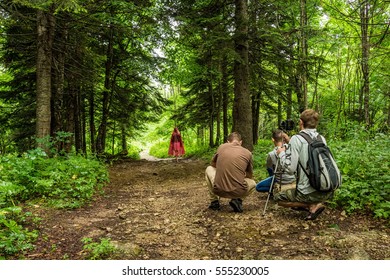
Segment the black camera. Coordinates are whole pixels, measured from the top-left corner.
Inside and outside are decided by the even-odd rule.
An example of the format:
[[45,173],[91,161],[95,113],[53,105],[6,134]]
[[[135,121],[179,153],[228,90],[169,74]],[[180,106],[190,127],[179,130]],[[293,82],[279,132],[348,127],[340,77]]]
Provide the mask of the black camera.
[[284,131],[290,131],[294,129],[295,128],[295,124],[293,120],[289,119],[281,121],[279,128]]

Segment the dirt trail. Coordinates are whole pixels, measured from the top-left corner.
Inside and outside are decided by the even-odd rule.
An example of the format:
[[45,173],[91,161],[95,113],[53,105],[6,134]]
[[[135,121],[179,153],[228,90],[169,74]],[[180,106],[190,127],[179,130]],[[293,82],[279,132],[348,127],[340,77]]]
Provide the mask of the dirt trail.
[[96,198],[91,204],[80,209],[68,211],[38,208],[34,211],[43,218],[39,226],[41,233],[36,250],[24,257],[28,259],[85,259],[81,238],[90,237],[97,242],[102,238],[108,238],[121,249],[114,259],[177,259],[181,260],[210,259],[385,259],[390,259],[390,250],[389,241],[390,230],[387,224],[365,216],[356,216],[348,217],[344,212],[327,208],[316,221],[303,221],[304,213],[278,207],[271,201],[265,216],[261,215],[266,199],[266,194],[255,194],[244,201],[244,213],[238,214],[233,212],[226,199],[222,199],[222,210],[217,212],[207,209],[208,203],[204,174],[207,163],[203,161],[183,159],[177,162],[171,160],[159,161],[138,161],[126,160],[115,163],[110,169],[110,183],[104,190],[104,194]]

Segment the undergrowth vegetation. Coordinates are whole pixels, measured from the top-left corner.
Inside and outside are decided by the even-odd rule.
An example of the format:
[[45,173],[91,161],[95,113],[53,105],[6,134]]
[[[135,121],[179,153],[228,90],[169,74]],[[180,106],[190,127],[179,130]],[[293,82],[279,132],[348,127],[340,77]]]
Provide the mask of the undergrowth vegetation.
[[87,254],[86,259],[91,260],[99,260],[110,259],[110,258],[117,250],[116,246],[111,243],[111,239],[109,238],[101,238],[99,243],[97,242],[93,242],[92,238],[83,238],[82,241],[84,243],[83,248],[86,253]]
[[27,228],[28,223],[36,222],[29,212],[24,212],[21,205],[24,203],[33,203],[39,201],[40,204],[45,204],[48,206],[58,208],[77,208],[89,201],[95,192],[101,190],[103,186],[108,180],[108,173],[106,167],[99,160],[76,155],[69,155],[65,157],[58,157],[48,158],[42,150],[37,149],[28,152],[21,156],[9,155],[0,157],[0,255],[3,258],[32,248],[31,244],[37,236],[37,231],[29,231]]
[[375,217],[384,218],[390,218],[390,148],[389,150],[390,141],[389,137],[383,134],[378,134],[373,138],[364,140],[357,137],[349,141],[345,142],[340,141],[333,143],[331,147],[338,163],[342,175],[343,183],[333,199],[334,204],[341,207],[347,212],[364,212],[373,213]]

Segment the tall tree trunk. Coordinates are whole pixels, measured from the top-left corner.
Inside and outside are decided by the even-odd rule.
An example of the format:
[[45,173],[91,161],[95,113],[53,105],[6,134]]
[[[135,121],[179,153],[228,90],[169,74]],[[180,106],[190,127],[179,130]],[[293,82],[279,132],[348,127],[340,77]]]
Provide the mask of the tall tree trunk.
[[214,147],[214,126],[213,124],[209,124],[209,147]]
[[[51,132],[51,77],[52,55],[52,47],[54,38],[55,20],[52,10],[48,11],[38,10],[37,13],[37,53],[36,76],[37,85],[36,124],[36,138],[41,139],[50,136]],[[41,142],[36,145],[48,152],[48,146]]]
[[260,107],[261,101],[260,101],[262,89],[255,81],[258,81],[262,71],[261,67],[258,66],[262,64],[261,60],[262,54],[259,50],[264,48],[263,44],[262,39],[260,44],[256,41],[257,46],[252,46],[251,43],[257,37],[260,31],[259,30],[263,24],[259,19],[259,11],[261,11],[261,1],[248,1],[248,10],[249,22],[252,24],[248,24],[248,38],[252,39],[249,44],[249,49],[251,49],[251,54],[248,59],[249,75],[249,90],[251,98],[252,124],[252,139],[254,145],[258,143],[259,135],[259,121]]
[[74,105],[74,130],[75,148],[77,153],[81,153],[80,152],[82,148],[82,139],[81,118],[81,99],[80,95],[81,95],[80,91],[80,87],[78,87],[76,91],[74,93],[74,101],[73,99]]
[[[318,88],[320,75],[322,70],[323,60],[319,60],[317,63],[317,66],[315,70],[314,90],[313,94],[313,98],[310,107],[317,111],[320,109],[319,106],[320,95],[318,92]],[[321,56],[322,58],[322,55]]]
[[[283,112],[284,112],[283,108],[284,108],[283,104],[284,98],[282,90],[278,95],[277,101],[278,109],[278,125],[280,124],[284,117],[283,116]],[[284,87],[284,83],[281,66],[279,64],[277,69],[278,71],[278,82],[279,88],[283,88]]]
[[[73,82],[76,80],[71,78],[70,81],[74,81],[69,83],[68,88],[68,92],[69,93],[64,96],[64,106],[66,109],[65,116],[66,114],[66,125],[65,129],[66,131],[74,134],[75,132],[75,97],[77,89]],[[74,143],[76,137],[72,137],[71,140],[73,140],[66,143],[65,144],[65,150],[66,152],[70,152]]]
[[293,105],[292,98],[292,91],[291,87],[289,87],[287,88],[286,99],[287,100],[286,109],[287,119],[292,119],[292,103]]
[[390,91],[388,91],[386,95],[387,97],[387,103],[388,105],[387,106],[388,108],[387,113],[388,111],[387,116],[387,126],[386,131],[388,132],[390,129]]
[[97,153],[100,154],[104,153],[105,149],[106,138],[107,130],[107,126],[109,110],[110,91],[111,85],[111,76],[113,64],[113,38],[114,40],[113,31],[113,27],[111,24],[110,29],[109,40],[108,44],[106,60],[105,69],[105,78],[103,94],[102,114],[102,118],[101,123],[98,130],[97,143],[96,145]]
[[212,88],[211,77],[210,80],[208,84],[208,95],[210,96],[211,108],[209,124],[209,129],[210,133],[209,138],[209,145],[210,147],[214,147],[215,146],[214,139],[214,127],[215,103],[214,93]]
[[[297,70],[291,78],[290,76],[291,83],[294,87],[296,92],[297,97],[297,101],[299,108],[299,112],[303,112],[305,110],[304,99],[302,89],[302,83],[301,76],[299,70],[300,69],[297,69]],[[298,64],[298,68],[301,67]]]
[[227,137],[229,133],[228,122],[228,115],[229,95],[228,79],[227,62],[227,58],[225,54],[223,61],[222,62],[222,80],[221,84],[222,94],[222,101],[223,121],[223,140],[224,144],[227,140]]
[[112,135],[111,148],[111,154],[114,155],[115,155],[115,143],[116,127],[116,121],[113,121]]
[[251,94],[252,98],[252,118],[253,128],[252,126],[253,134],[253,143],[256,144],[258,143],[259,133],[259,119],[261,99],[261,91],[259,90],[255,93]]
[[219,81],[218,92],[217,108],[216,119],[216,127],[217,125],[216,132],[216,142],[215,140],[216,145],[222,144],[221,143],[221,119],[222,101],[222,91],[221,80]]
[[361,31],[361,37],[362,57],[361,64],[363,79],[362,93],[364,100],[364,115],[366,126],[369,127],[371,126],[369,111],[370,95],[369,67],[370,51],[368,30],[369,22],[369,0],[364,0],[360,2],[360,9]]
[[[68,33],[67,24],[65,23],[63,28],[59,29],[57,35],[59,39],[62,43],[55,46],[55,49],[59,50],[53,54],[53,73],[52,77],[53,81],[52,104],[52,130],[53,134],[54,134],[60,131],[64,131],[63,101],[65,82],[65,56],[67,52],[66,48],[67,44]],[[60,147],[58,148],[62,149],[63,143],[59,143]]]
[[126,152],[126,156],[127,154],[128,148],[127,144],[126,133],[126,123],[123,121],[121,124],[121,142],[122,152]]
[[96,154],[96,143],[95,139],[96,135],[95,116],[95,106],[94,95],[94,91],[92,88],[89,93],[89,120],[90,136],[91,150],[92,154]]
[[283,112],[282,109],[283,109],[282,102],[282,94],[278,94],[277,105],[277,115],[278,121],[277,125],[279,125],[282,121],[283,120],[282,113]]
[[243,146],[251,151],[253,150],[252,114],[251,109],[251,99],[248,84],[249,79],[248,58],[248,5],[247,0],[235,0],[235,18],[236,24],[235,45],[235,49],[238,57],[234,64],[234,81],[235,79],[234,92],[233,119],[233,131],[237,131],[241,134],[243,141]]
[[306,110],[308,105],[307,94],[307,78],[308,80],[307,61],[308,51],[306,30],[307,28],[307,19],[306,0],[300,0],[300,57],[299,55],[300,62],[300,77],[301,83],[302,103],[301,107]]
[[85,97],[83,93],[81,96],[80,94],[80,105],[81,129],[81,141],[82,147],[81,145],[82,153],[85,155],[87,155],[87,151],[86,134],[86,123],[85,104]]

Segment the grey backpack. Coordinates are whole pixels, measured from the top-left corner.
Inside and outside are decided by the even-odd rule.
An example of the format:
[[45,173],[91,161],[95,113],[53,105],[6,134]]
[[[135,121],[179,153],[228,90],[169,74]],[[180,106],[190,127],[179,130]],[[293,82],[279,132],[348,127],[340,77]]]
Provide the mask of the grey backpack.
[[310,136],[303,132],[300,132],[299,135],[303,137],[308,143],[308,160],[306,164],[306,169],[299,161],[299,164],[306,175],[309,179],[310,185],[315,189],[321,192],[328,192],[333,191],[340,187],[341,183],[341,175],[336,163],[330,150],[328,146],[322,141],[322,138],[319,134],[316,139],[312,139]]

